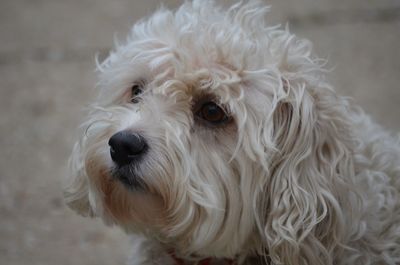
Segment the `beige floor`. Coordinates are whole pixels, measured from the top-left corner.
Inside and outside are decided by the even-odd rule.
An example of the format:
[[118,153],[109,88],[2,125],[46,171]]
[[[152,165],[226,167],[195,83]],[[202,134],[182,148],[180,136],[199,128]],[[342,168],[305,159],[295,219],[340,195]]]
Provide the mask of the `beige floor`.
[[[94,95],[94,56],[97,51],[103,54],[111,47],[115,31],[121,38],[135,20],[153,10],[159,1],[110,0],[1,0],[0,5],[0,170],[0,265],[45,264],[81,264],[90,265],[123,264],[129,247],[128,238],[116,228],[107,228],[97,220],[89,220],[76,216],[63,205],[59,180],[66,174],[66,161],[76,134],[76,129],[81,119],[81,109]],[[400,131],[400,48],[400,0],[273,0],[270,20],[274,23],[290,21],[292,31],[313,41],[318,54],[323,57],[330,57],[330,63],[335,69],[331,75],[331,80],[342,94],[351,96],[377,120],[390,129]],[[168,1],[167,6],[175,6],[179,1]]]

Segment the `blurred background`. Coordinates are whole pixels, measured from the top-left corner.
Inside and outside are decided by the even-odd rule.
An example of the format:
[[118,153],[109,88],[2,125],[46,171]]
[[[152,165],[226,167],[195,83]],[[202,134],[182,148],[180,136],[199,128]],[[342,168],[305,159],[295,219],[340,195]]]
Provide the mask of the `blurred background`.
[[[86,219],[78,216],[64,206],[61,189],[61,178],[66,175],[66,162],[77,134],[77,128],[82,119],[82,109],[95,95],[95,66],[94,59],[96,52],[104,57],[112,46],[114,35],[123,38],[132,24],[138,19],[151,13],[161,2],[156,0],[68,0],[0,0],[0,7],[0,224],[0,265],[11,265],[83,264],[88,265],[124,264],[129,251],[129,240],[119,229],[106,227],[98,220]],[[330,60],[329,66],[336,68],[329,78],[341,94],[351,96],[376,120],[393,131],[400,132],[400,0],[268,0],[272,7],[267,19],[273,24],[289,22],[291,31],[313,41],[318,55]],[[166,6],[176,7],[180,1],[162,1]]]

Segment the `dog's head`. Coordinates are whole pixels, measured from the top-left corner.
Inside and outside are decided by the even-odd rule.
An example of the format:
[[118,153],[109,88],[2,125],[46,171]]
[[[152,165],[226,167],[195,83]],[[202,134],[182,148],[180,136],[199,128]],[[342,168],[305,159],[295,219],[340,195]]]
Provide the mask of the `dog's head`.
[[340,204],[343,197],[340,191],[345,181],[339,177],[339,171],[346,172],[349,161],[344,101],[340,100],[323,80],[320,61],[311,55],[311,44],[292,35],[285,29],[267,26],[263,18],[268,8],[257,2],[235,5],[225,11],[209,1],[185,2],[176,12],[162,9],[146,20],[135,24],[126,43],[118,46],[98,68],[100,75],[99,96],[93,105],[84,126],[83,136],[76,145],[71,158],[72,175],[64,193],[67,203],[83,215],[99,216],[108,223],[118,225],[130,232],[140,233],[153,237],[184,255],[231,257],[249,253],[268,254],[274,261],[287,263],[296,261],[300,264],[306,259],[325,259],[340,239],[344,220]]

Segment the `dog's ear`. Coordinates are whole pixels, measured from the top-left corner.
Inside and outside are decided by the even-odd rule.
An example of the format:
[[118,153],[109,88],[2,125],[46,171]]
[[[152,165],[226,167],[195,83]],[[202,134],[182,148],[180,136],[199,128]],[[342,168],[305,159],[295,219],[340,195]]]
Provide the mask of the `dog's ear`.
[[67,205],[72,209],[78,213],[84,216],[93,216],[93,211],[89,201],[89,193],[88,180],[85,169],[84,160],[82,152],[82,142],[77,142],[74,146],[69,162],[69,175],[64,185],[63,191],[64,195],[64,199]]
[[286,97],[278,102],[273,112],[273,135],[277,150],[272,159],[269,174],[269,180],[265,185],[261,212],[265,213],[261,226],[264,246],[274,264],[332,264],[332,253],[338,251],[338,246],[344,242],[345,232],[345,226],[351,225],[345,218],[344,212],[354,210],[349,208],[357,201],[356,196],[351,197],[351,180],[353,173],[351,150],[351,143],[348,129],[351,125],[346,122],[344,101],[337,97],[330,89],[310,90],[300,87],[296,89],[291,87]]

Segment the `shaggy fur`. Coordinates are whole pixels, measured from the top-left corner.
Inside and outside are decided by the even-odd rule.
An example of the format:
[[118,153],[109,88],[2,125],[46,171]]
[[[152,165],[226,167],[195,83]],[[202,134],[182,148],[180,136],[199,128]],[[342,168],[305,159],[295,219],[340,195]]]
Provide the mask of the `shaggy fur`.
[[[64,192],[67,204],[82,215],[100,217],[108,224],[116,224],[135,237],[131,263],[137,265],[164,264],[202,264],[205,258],[213,258],[213,264],[228,264],[228,260],[236,264],[335,265],[400,264],[400,146],[397,140],[373,121],[349,99],[338,96],[324,78],[323,61],[312,55],[310,42],[296,37],[286,29],[268,26],[263,19],[269,8],[256,1],[235,4],[227,10],[210,1],[195,0],[184,4],[176,11],[161,9],[149,18],[134,25],[126,42],[118,45],[104,62],[98,64],[99,78],[99,96],[90,109],[82,137],[74,147],[71,160],[72,173]],[[116,167],[110,156],[108,141],[114,133],[127,129],[143,136],[150,146],[142,162],[127,167],[124,174],[131,174],[138,185],[131,187],[116,178]],[[215,127],[197,118],[195,108],[205,101],[213,101],[224,108],[231,121]],[[144,92],[132,102],[131,84],[142,84]]]

